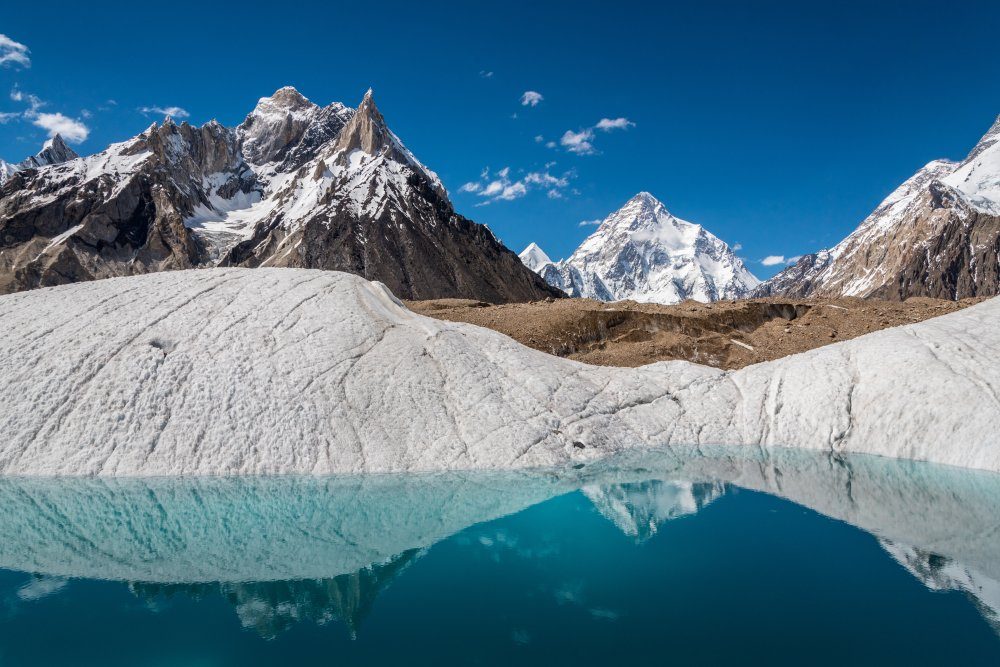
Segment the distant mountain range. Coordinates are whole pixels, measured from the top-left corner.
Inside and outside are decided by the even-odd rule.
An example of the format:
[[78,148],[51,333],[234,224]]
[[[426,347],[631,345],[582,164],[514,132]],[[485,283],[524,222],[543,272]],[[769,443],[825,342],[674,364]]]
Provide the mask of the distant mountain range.
[[562,295],[530,271],[485,227],[457,214],[436,174],[424,167],[388,128],[369,91],[356,111],[337,102],[321,108],[288,86],[261,101],[236,129],[212,121],[200,127],[166,121],[95,155],[80,159],[57,136],[36,156],[16,165],[3,164],[4,183],[0,188],[0,293],[104,277],[209,266],[272,266],[344,270],[384,283],[400,298],[463,297],[498,302]]
[[38,153],[18,163],[0,162],[0,294],[49,285],[164,270],[219,266],[271,266],[343,270],[385,283],[399,297],[413,299],[461,297],[493,302],[524,301],[567,295],[610,301],[628,299],[669,304],[691,299],[704,302],[758,296],[907,298],[916,295],[954,299],[1000,293],[1000,118],[961,163],[935,159],[907,180],[838,245],[806,256],[762,284],[727,244],[699,225],[676,218],[652,194],[640,193],[611,215],[567,259],[555,262],[533,242],[517,258],[486,228],[456,213],[440,180],[415,157],[389,129],[369,90],[356,110],[336,102],[321,108],[288,86],[263,99],[238,127],[228,128],[212,121],[198,128],[168,119],[98,154],[81,158],[56,134]]
[[649,193],[641,192],[627,202],[622,208],[608,216],[568,259],[555,263],[533,242],[520,255],[522,262],[552,285],[572,296],[610,301],[629,300],[670,304],[692,299],[703,302],[746,297],[760,283],[728,245],[699,225],[679,219],[668,212],[664,205]]
[[754,294],[761,296],[778,295],[804,297],[852,296],[899,300],[916,295],[949,299],[996,295],[1000,289],[1000,117],[962,162],[936,160],[927,164],[886,198],[855,231],[833,248],[807,255],[759,287]]

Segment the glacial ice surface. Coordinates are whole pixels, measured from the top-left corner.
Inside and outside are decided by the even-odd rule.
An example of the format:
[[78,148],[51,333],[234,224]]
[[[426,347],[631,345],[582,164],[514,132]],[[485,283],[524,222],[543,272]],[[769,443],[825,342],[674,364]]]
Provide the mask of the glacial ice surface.
[[531,350],[498,333],[471,325],[439,321],[411,313],[381,285],[344,273],[294,269],[214,269],[162,273],[68,285],[3,296],[0,305],[0,475],[117,476],[307,474],[522,468],[582,464],[629,448],[674,445],[780,445],[835,452],[859,452],[1000,471],[1000,299],[928,321],[891,329],[730,373],[677,360],[631,369],[590,366]]

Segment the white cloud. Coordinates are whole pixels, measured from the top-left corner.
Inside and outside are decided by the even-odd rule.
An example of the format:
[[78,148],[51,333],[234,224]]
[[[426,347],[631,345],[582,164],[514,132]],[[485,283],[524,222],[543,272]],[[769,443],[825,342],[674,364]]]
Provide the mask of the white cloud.
[[593,143],[596,130],[607,132],[617,129],[626,129],[636,126],[633,122],[623,117],[614,119],[602,118],[595,125],[576,132],[568,129],[560,139],[560,143],[567,151],[581,155],[592,155],[598,152]]
[[557,145],[555,141],[549,141],[544,145],[548,148],[553,149],[557,147]]
[[742,250],[743,247],[741,243],[737,242],[731,246],[731,249],[735,252],[741,250]]
[[616,129],[627,129],[635,126],[635,123],[623,117],[621,117],[614,119],[603,118],[595,125],[595,129],[607,132]]
[[19,112],[0,112],[0,124],[5,124],[13,120],[20,118],[22,114]]
[[74,143],[84,142],[89,134],[89,128],[78,120],[70,118],[60,113],[39,113],[32,120],[33,124],[46,130],[50,138],[59,133],[66,141]]
[[15,41],[3,34],[0,34],[0,66],[8,67],[14,65],[19,65],[26,68],[30,66],[29,50],[27,46]]
[[22,114],[29,118],[33,117],[42,106],[45,106],[45,102],[33,94],[25,93],[15,84],[10,93],[10,100],[17,102],[28,102],[29,108]]
[[594,154],[596,150],[591,142],[594,136],[593,130],[588,128],[576,133],[568,129],[560,139],[560,144],[570,152],[582,155],[587,155]]
[[492,78],[494,76],[494,72],[492,71],[481,70],[479,73],[479,76],[486,79]]
[[602,220],[600,219],[596,219],[592,220],[584,220],[578,223],[578,227],[597,226],[601,224]]
[[[12,112],[0,114],[0,124],[19,118],[25,120],[30,120],[32,124],[47,131],[49,138],[59,134],[67,141],[73,143],[79,143],[87,140],[90,130],[81,120],[72,118],[60,113],[41,113],[40,109],[47,104],[35,95],[23,91],[15,84],[9,95],[12,101],[28,104],[28,108],[21,112]],[[89,118],[92,114],[84,109],[80,114],[85,118]]]
[[153,114],[166,116],[170,116],[176,118],[186,118],[190,116],[189,112],[182,108],[177,106],[146,106],[138,108],[140,112],[148,115]]
[[520,99],[521,105],[524,106],[536,107],[545,98],[541,94],[535,91],[530,91],[530,90],[523,93]]
[[543,143],[545,138],[541,135],[536,135],[533,140],[537,143]]
[[[795,264],[801,259],[802,255],[787,257],[780,255],[770,255],[759,261],[765,266],[772,266],[780,264],[791,265]],[[737,249],[734,245],[734,250]]]
[[520,178],[512,178],[510,167],[505,167],[492,174],[488,168],[481,173],[479,181],[468,182],[459,187],[460,192],[472,193],[484,199],[479,205],[484,205],[499,201],[510,201],[521,198],[534,189],[545,190],[548,197],[554,199],[563,198],[563,191],[569,186],[569,180],[574,176],[573,172],[568,172],[558,177],[546,171],[527,172]]

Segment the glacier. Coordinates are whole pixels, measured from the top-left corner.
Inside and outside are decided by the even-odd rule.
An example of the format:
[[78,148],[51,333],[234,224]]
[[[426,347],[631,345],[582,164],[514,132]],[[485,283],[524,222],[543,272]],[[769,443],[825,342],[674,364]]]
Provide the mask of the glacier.
[[532,350],[497,332],[465,324],[440,321],[413,314],[382,285],[345,273],[302,269],[226,269],[178,271],[68,285],[0,296],[0,474],[35,476],[120,476],[323,474],[531,468],[585,464],[628,449],[684,445],[788,446],[835,453],[864,453],[1000,471],[1000,329],[1000,300],[994,299],[952,314],[729,372],[681,361],[663,362],[635,369],[595,367]]

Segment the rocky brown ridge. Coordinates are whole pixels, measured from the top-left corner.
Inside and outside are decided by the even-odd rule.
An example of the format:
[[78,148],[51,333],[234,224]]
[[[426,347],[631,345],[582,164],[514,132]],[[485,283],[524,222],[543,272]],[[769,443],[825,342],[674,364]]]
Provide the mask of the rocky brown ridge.
[[733,369],[790,355],[887,328],[920,321],[967,307],[981,299],[954,301],[914,297],[904,302],[871,300],[856,298],[824,299],[765,298],[740,301],[720,301],[708,304],[690,301],[675,305],[641,304],[629,301],[608,303],[587,299],[568,299],[496,306],[476,301],[450,299],[407,303],[413,311],[440,319],[475,324],[499,331],[530,347],[556,355],[596,365],[632,367],[660,361],[679,359],[726,369]]

